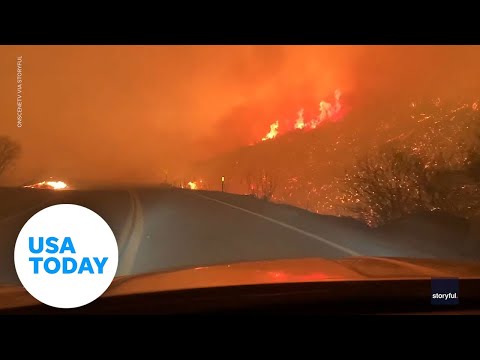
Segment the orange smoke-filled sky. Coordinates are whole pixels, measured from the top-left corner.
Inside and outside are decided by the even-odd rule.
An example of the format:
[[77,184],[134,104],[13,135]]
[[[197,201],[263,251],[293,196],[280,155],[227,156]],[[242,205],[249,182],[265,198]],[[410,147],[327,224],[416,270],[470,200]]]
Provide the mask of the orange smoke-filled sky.
[[[165,170],[178,174],[190,161],[211,156],[236,146],[245,145],[264,136],[269,129],[268,125],[280,116],[295,117],[299,107],[317,108],[319,101],[337,89],[352,96],[355,104],[379,104],[387,107],[396,99],[418,95],[439,96],[478,92],[480,88],[480,47],[475,46],[73,46],[2,46],[0,50],[0,135],[7,135],[21,144],[23,152],[14,169],[5,175],[10,182],[22,182],[47,176],[81,179],[87,181],[110,182],[163,180]],[[21,55],[23,59],[23,128],[16,127],[16,58]]]

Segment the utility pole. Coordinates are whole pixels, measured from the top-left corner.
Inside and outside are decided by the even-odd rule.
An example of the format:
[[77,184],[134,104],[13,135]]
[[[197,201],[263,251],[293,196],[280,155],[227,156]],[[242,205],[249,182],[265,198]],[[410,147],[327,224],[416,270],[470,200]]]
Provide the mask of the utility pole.
[[225,178],[223,175],[221,179],[222,183],[221,184],[222,192],[224,192],[224,186]]

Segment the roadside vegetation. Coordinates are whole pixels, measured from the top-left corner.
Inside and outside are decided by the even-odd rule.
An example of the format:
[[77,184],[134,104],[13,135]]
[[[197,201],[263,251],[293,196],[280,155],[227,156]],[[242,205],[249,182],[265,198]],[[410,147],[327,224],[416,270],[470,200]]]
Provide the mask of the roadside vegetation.
[[342,201],[338,206],[342,207],[348,212],[372,226],[378,226],[410,214],[429,212],[436,212],[469,219],[480,212],[480,154],[475,147],[462,154],[463,161],[457,162],[444,156],[441,152],[432,161],[428,161],[413,153],[397,147],[387,147],[359,159],[353,167],[347,171],[344,178],[339,182],[343,193]]

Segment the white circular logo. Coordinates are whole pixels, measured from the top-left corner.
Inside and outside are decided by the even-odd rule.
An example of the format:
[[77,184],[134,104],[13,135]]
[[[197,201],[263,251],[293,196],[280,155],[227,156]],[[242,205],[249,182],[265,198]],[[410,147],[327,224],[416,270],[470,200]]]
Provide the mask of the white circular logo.
[[110,285],[116,273],[118,262],[118,249],[116,239],[109,225],[96,213],[82,206],[70,204],[60,204],[43,209],[30,218],[21,230],[17,239],[14,252],[14,260],[17,274],[23,286],[34,298],[43,303],[56,308],[74,308],[86,305],[101,296]]

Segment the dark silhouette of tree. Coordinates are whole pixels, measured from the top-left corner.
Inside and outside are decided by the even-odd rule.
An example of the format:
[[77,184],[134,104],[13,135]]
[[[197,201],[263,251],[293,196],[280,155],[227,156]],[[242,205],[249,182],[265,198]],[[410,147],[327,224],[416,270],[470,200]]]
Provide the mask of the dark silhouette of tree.
[[262,199],[267,201],[271,200],[275,192],[277,183],[277,180],[274,175],[270,172],[266,171],[262,171],[260,181],[261,197]]
[[0,176],[10,167],[12,166],[19,156],[21,148],[19,144],[6,136],[0,136]]
[[250,170],[246,172],[245,179],[247,186],[248,190],[248,194],[267,201],[271,200],[275,192],[277,184],[277,180],[275,176],[270,172],[264,169],[263,170],[257,171]]
[[255,178],[252,172],[253,171],[247,171],[246,175],[245,176],[245,180],[247,187],[248,194],[256,197],[257,195],[257,190]]

